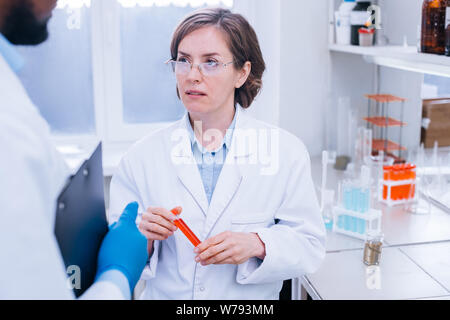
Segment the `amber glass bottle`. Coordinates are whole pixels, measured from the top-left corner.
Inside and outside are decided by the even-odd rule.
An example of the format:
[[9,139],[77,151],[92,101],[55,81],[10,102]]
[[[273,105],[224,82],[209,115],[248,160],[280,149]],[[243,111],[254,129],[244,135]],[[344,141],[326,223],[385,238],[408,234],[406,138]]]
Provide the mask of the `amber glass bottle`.
[[447,0],[446,11],[446,19],[445,23],[446,29],[445,27],[446,33],[446,43],[445,54],[448,56],[450,56],[450,0]]
[[424,0],[422,11],[422,26],[421,47],[421,51],[425,53],[444,54],[445,52],[445,22],[446,4],[446,0]]

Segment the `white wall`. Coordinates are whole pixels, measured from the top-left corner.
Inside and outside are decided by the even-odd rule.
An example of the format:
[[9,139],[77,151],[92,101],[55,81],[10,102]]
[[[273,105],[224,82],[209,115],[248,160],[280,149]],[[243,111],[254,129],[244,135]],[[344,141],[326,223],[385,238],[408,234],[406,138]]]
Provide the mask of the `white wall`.
[[311,155],[317,155],[322,152],[324,141],[325,115],[328,86],[328,65],[329,61],[328,44],[328,8],[326,0],[314,1],[281,0],[281,36],[280,111],[280,126],[297,135],[306,145]]
[[263,79],[263,86],[260,95],[257,96],[249,111],[252,116],[275,125],[279,125],[280,87],[280,0],[236,0],[232,11],[243,14],[256,31],[266,65],[266,70]]
[[[258,35],[267,66],[263,90],[250,110],[257,118],[276,124],[293,133],[303,140],[312,156],[319,155],[324,148],[336,148],[337,124],[337,104],[340,97],[350,97],[351,105],[362,117],[367,110],[367,100],[363,95],[367,93],[375,93],[377,86],[375,66],[364,61],[361,56],[328,52],[328,1],[324,0],[307,1],[291,0],[235,0],[235,11],[243,13],[254,27]],[[405,106],[405,118],[409,125],[403,135],[403,142],[407,147],[414,148],[418,143],[420,131],[420,115],[421,111],[420,90],[423,75],[385,68],[380,68],[379,78],[380,92],[390,93],[408,98],[408,102]],[[392,44],[401,44],[405,34],[409,45],[415,45],[417,40],[417,27],[420,22],[422,0],[378,0],[383,9],[383,22],[385,31]],[[392,138],[396,141],[398,134],[394,129]],[[395,109],[392,116],[399,115]],[[340,3],[336,0],[336,7]]]
[[294,0],[235,0],[234,12],[243,13],[256,30],[267,65],[267,72],[264,77],[263,91],[249,111],[258,118],[276,124],[301,138],[312,155],[319,155],[323,147],[324,137],[324,114],[327,98],[327,71],[329,59],[327,37],[327,2],[323,0],[310,2]]

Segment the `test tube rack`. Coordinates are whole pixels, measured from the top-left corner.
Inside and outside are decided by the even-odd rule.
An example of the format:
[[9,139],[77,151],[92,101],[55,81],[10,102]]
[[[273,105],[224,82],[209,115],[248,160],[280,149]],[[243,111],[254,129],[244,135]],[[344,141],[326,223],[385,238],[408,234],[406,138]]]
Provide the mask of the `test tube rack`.
[[[393,166],[388,166],[384,167],[383,179],[379,179],[378,201],[387,205],[390,207],[397,205],[414,202],[418,200],[418,193],[416,189],[416,181],[415,166],[411,165],[397,165]],[[400,175],[404,177],[392,179],[390,171],[394,168],[400,170]]]
[[[378,194],[378,201],[387,205],[390,207],[397,205],[414,202],[418,199],[416,191],[415,193],[416,185],[416,181],[415,179],[399,181],[387,181],[380,178],[380,186]],[[408,190],[408,192],[412,193],[412,197],[408,197],[402,198],[397,199],[393,198],[393,193],[394,188],[403,188]]]
[[347,209],[341,206],[335,206],[333,209],[333,231],[342,234],[364,240],[366,239],[366,235],[373,232],[377,233],[377,234],[381,232],[381,221],[382,213],[380,210],[370,209],[366,212],[363,213]]
[[[368,100],[368,106],[367,117],[363,119],[367,122],[367,128],[375,129],[375,126],[378,130],[373,132],[378,132],[377,137],[372,140],[372,151],[375,155],[380,151],[384,151],[384,154],[393,157],[396,163],[403,163],[402,152],[407,149],[402,144],[402,128],[407,125],[403,120],[404,112],[404,106],[406,99],[388,94],[366,94],[365,96]],[[394,119],[388,116],[388,107],[395,102],[401,102],[401,120]],[[399,127],[399,143],[389,140],[389,127]],[[371,102],[376,102],[376,114],[372,114],[371,109]],[[397,156],[393,154],[394,151],[399,151]]]

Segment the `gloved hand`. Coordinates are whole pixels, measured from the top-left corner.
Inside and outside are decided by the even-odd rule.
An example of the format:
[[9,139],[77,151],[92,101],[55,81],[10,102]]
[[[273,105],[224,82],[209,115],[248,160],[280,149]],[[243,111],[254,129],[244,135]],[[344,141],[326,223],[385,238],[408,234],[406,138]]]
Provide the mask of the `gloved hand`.
[[106,235],[99,250],[97,268],[97,278],[104,272],[112,269],[116,269],[122,272],[128,280],[131,292],[133,291],[135,286],[139,279],[148,259],[147,240],[140,232],[137,227],[135,221],[137,216],[138,204],[136,201],[127,205],[121,216],[117,222],[110,226],[109,231]]

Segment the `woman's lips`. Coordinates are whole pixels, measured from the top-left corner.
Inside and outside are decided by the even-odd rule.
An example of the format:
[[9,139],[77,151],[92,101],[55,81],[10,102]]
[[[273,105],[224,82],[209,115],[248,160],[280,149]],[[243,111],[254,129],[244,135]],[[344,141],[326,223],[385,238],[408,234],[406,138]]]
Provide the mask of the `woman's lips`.
[[207,96],[206,95],[206,94],[200,91],[193,90],[189,90],[185,92],[186,95],[191,98],[196,99],[203,97]]

